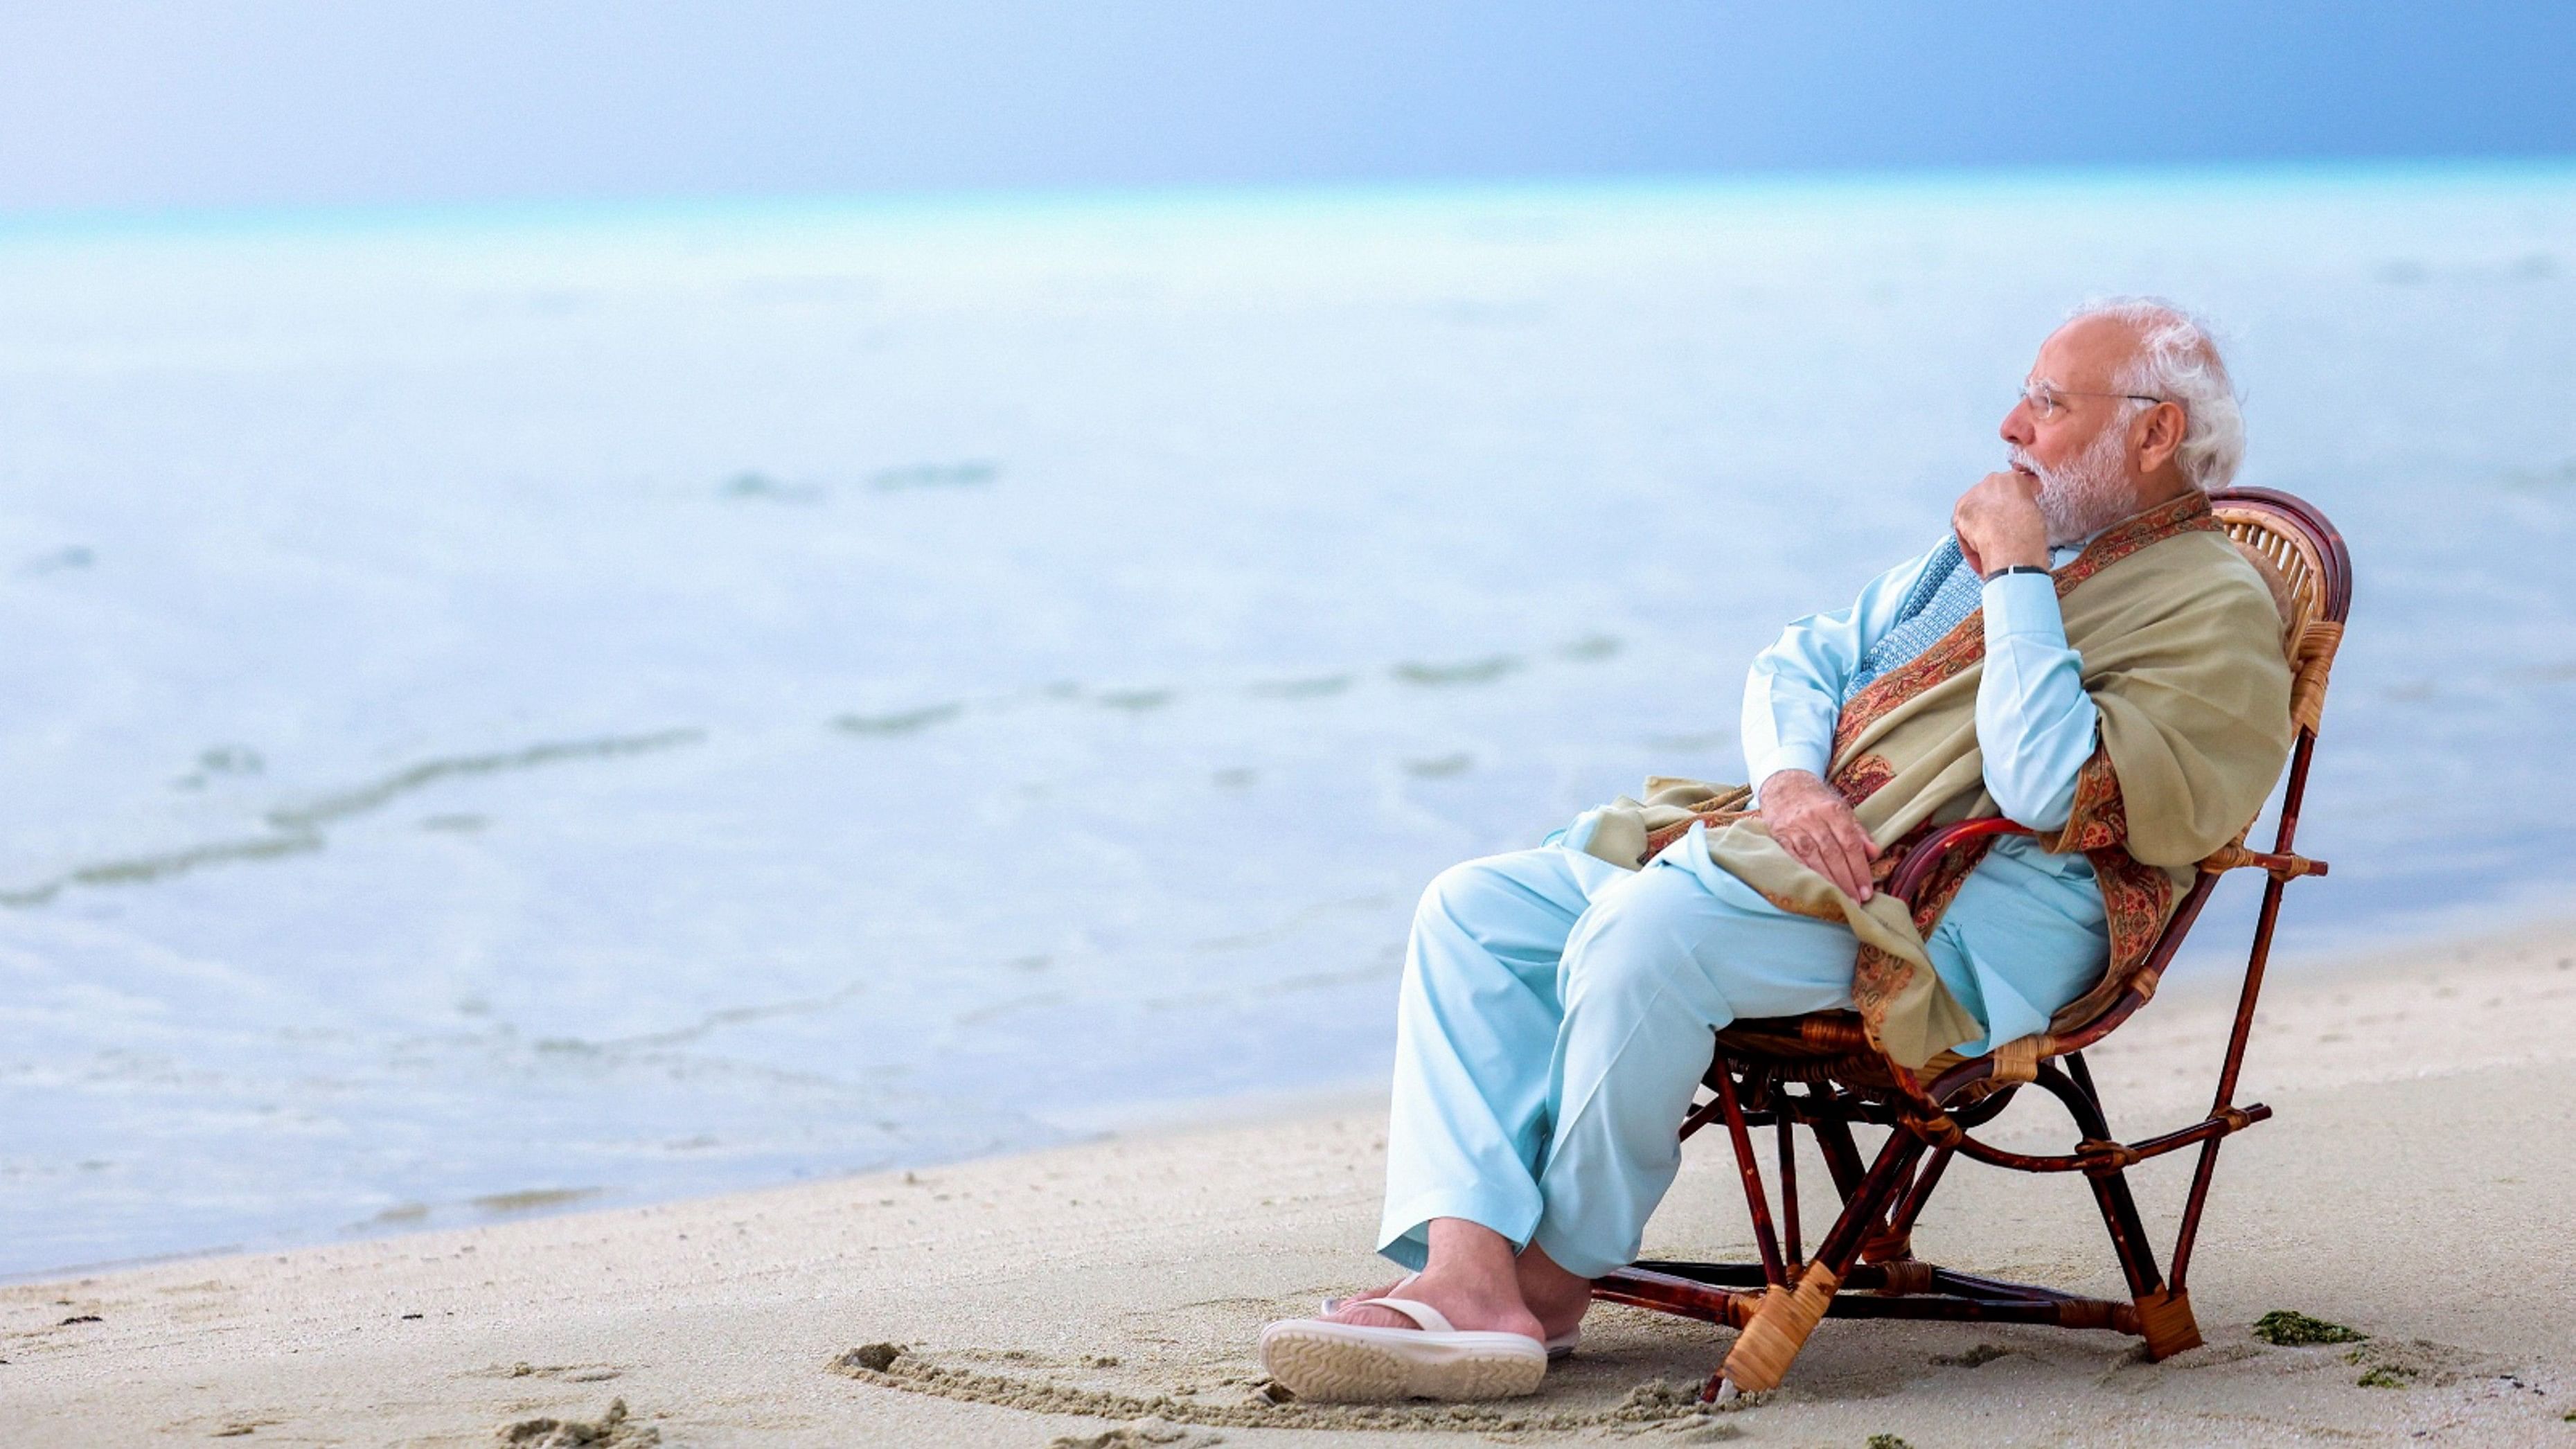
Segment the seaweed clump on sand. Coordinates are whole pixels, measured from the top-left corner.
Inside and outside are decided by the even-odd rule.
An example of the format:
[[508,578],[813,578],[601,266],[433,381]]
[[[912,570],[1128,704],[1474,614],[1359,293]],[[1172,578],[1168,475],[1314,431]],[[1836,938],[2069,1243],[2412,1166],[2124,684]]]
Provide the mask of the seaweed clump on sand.
[[2359,1342],[2370,1336],[2354,1329],[2289,1310],[2275,1310],[2262,1316],[2253,1327],[2253,1335],[2262,1341],[2279,1346],[2297,1346]]

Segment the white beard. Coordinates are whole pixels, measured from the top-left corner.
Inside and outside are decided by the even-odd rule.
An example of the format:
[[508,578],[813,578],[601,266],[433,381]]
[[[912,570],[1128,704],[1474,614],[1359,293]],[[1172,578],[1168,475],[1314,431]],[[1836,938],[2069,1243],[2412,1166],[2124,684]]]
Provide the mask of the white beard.
[[2041,482],[2036,502],[2047,525],[2050,547],[2061,547],[2080,542],[2137,510],[2136,493],[2124,476],[2123,459],[2128,429],[2113,424],[2104,426],[2094,440],[2074,458],[2056,469],[2041,466],[2016,446],[2009,455],[2012,464],[2033,474]]

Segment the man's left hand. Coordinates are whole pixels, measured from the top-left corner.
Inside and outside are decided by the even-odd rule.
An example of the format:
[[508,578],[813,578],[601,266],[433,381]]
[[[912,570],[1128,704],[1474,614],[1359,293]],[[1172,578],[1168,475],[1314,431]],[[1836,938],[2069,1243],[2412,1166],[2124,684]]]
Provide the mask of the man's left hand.
[[2033,565],[2044,568],[2050,563],[2047,524],[2037,502],[2039,487],[2037,479],[2015,470],[1989,474],[1963,494],[1954,507],[1953,524],[1967,562],[1981,577],[2013,565]]

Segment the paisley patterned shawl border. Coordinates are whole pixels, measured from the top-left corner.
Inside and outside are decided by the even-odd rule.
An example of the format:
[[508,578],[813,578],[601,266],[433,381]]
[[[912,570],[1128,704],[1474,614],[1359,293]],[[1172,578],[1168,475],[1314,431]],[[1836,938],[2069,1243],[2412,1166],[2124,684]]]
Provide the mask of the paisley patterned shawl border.
[[2150,997],[2157,982],[2138,973],[2157,942],[2175,903],[2175,884],[2169,873],[2140,861],[2126,849],[2127,829],[2124,799],[2107,752],[2098,748],[2079,773],[2076,795],[2068,823],[2057,832],[2040,837],[2044,847],[2054,852],[2082,851],[2093,866],[2106,909],[2109,944],[2109,962],[2101,982],[2059,1013],[2053,1027],[2064,1029],[2090,1019],[2121,989],[2134,982]]

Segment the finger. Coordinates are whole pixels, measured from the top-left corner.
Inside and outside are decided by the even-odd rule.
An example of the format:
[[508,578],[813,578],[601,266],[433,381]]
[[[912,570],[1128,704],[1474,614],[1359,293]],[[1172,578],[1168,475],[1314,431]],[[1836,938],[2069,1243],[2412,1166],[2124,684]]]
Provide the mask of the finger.
[[1827,830],[1817,830],[1805,838],[1807,854],[1803,857],[1811,869],[1824,876],[1845,893],[1857,896],[1863,885],[1860,875],[1854,871],[1850,855],[1843,842]]
[[1838,889],[1860,898],[1867,887],[1867,865],[1857,854],[1853,841],[1843,832],[1849,809],[1838,802],[1819,809],[1812,820],[1804,816],[1787,823],[1778,833],[1801,863],[1834,883]]
[[1857,900],[1867,901],[1871,892],[1871,886],[1865,869],[1847,852],[1837,856],[1840,867],[1840,884],[1845,893]]
[[1838,888],[1847,888],[1841,874],[1841,865],[1836,852],[1827,848],[1814,832],[1804,828],[1782,835],[1782,843],[1802,865],[1834,882]]
[[1851,878],[1850,893],[1861,899],[1867,899],[1872,889],[1869,870],[1870,841],[1847,806],[1834,811],[1827,827],[1831,850]]
[[1847,838],[1838,834],[1835,841],[1835,847],[1845,873],[1849,879],[1844,889],[1857,899],[1867,901],[1873,892],[1866,855]]
[[1816,856],[1804,831],[1787,824],[1774,826],[1774,838],[1793,858],[1812,869],[1822,870],[1816,863]]

